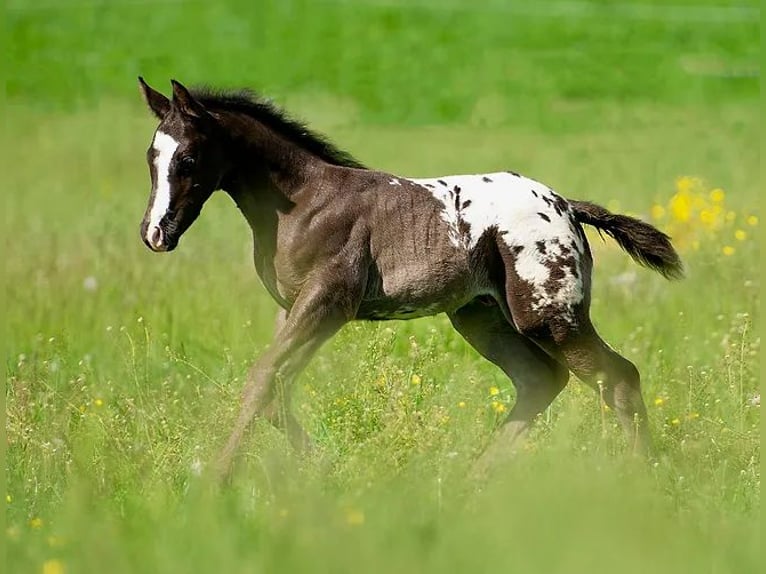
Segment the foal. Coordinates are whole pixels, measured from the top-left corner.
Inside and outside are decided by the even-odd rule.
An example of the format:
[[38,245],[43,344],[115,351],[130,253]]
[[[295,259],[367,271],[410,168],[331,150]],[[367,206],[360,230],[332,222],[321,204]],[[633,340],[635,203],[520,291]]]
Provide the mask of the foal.
[[[589,317],[592,257],[582,225],[590,225],[609,235],[638,262],[672,279],[682,276],[681,262],[666,235],[643,221],[612,213],[592,203],[564,199],[545,185],[512,172],[413,179],[369,169],[273,107],[246,92],[224,93],[188,89],[173,80],[171,100],[138,79],[143,97],[160,122],[147,154],[153,188],[140,230],[143,241],[153,252],[172,251],[215,189],[227,191],[247,220],[253,232],[255,267],[266,289],[283,310],[273,343],[249,371],[237,422],[218,460],[218,471],[226,476],[247,427],[258,414],[286,429],[290,442],[299,450],[309,446],[308,437],[288,408],[280,408],[278,394],[289,400],[290,383],[322,344],[350,320],[408,319],[445,312],[464,339],[511,378],[518,397],[492,449],[506,451],[567,384],[570,371],[599,392],[618,416],[633,449],[644,452],[651,446],[637,368],[600,339]],[[274,392],[278,379],[284,388],[284,395]]]

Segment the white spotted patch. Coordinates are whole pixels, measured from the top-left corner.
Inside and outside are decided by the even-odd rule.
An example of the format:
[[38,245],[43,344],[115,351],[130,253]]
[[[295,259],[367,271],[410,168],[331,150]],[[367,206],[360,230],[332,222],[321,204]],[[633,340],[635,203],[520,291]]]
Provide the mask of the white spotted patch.
[[[509,172],[485,174],[449,176],[438,178],[409,180],[428,191],[445,206],[441,218],[448,224],[451,242],[457,247],[468,250],[473,249],[486,230],[496,226],[500,238],[516,253],[515,269],[520,278],[532,285],[535,310],[553,306],[561,310],[570,321],[574,320],[573,307],[582,301],[584,294],[581,259],[585,249],[583,239],[572,222],[569,205],[546,186],[534,180]],[[563,277],[551,282],[551,265],[562,268]]]
[[160,131],[156,131],[152,145],[156,153],[154,160],[154,164],[156,172],[156,187],[152,204],[149,213],[149,218],[147,230],[147,240],[151,242],[153,232],[167,212],[170,205],[171,194],[169,176],[170,166],[172,159],[179,144],[172,136]]

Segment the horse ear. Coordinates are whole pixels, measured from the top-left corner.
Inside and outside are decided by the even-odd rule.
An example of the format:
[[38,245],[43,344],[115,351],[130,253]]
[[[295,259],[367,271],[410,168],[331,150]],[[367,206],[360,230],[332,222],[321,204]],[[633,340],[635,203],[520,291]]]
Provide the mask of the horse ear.
[[170,100],[162,94],[152,88],[145,82],[143,78],[138,76],[140,90],[145,101],[152,112],[161,120],[163,119],[170,109]]
[[207,116],[208,114],[203,105],[196,100],[187,89],[187,88],[175,80],[171,80],[173,91],[173,102],[179,110],[185,114],[193,117],[200,118]]

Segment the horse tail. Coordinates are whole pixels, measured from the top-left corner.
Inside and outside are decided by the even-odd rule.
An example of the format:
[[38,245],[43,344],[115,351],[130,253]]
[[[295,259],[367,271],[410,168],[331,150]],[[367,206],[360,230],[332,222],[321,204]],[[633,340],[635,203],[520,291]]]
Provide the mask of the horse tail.
[[594,203],[582,201],[570,201],[573,210],[576,218],[580,223],[592,226],[612,237],[618,244],[625,251],[638,263],[656,271],[668,279],[679,279],[683,277],[683,265],[678,254],[671,243],[670,237],[653,226],[638,219],[629,216],[613,213]]

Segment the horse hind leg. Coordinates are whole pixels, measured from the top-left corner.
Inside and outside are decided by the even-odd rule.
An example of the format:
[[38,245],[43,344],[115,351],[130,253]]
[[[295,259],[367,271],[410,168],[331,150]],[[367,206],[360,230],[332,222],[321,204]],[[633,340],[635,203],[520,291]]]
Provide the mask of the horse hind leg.
[[475,469],[479,474],[484,474],[491,465],[505,458],[517,448],[528,432],[536,416],[544,411],[567,384],[569,377],[568,369],[547,354],[531,340],[517,332],[509,322],[500,305],[489,305],[475,301],[448,315],[453,325],[466,341],[484,357],[502,369],[511,380],[516,390],[516,402],[496,435],[477,461]]
[[647,410],[641,394],[639,372],[633,363],[623,357],[600,338],[587,315],[583,311],[570,322],[561,320],[561,313],[543,325],[535,321],[533,328],[519,320],[519,328],[533,339],[551,355],[558,358],[575,376],[600,393],[607,406],[614,410],[626,434],[630,446],[633,452],[649,455],[651,448],[651,439],[648,428]]
[[573,373],[580,379],[600,393],[605,403],[614,410],[625,432],[629,446],[634,453],[649,455],[652,447],[648,424],[647,410],[641,393],[639,372],[635,365],[618,353],[602,340],[589,322],[583,333],[574,334],[559,342],[557,346]]
[[535,285],[520,278],[515,267],[515,258],[508,251],[504,257],[506,276],[505,293],[510,315],[517,330],[534,341],[584,382],[601,393],[607,405],[615,411],[634,451],[648,454],[652,446],[647,424],[647,411],[641,394],[639,373],[634,365],[615,351],[601,339],[593,326],[588,314],[591,260],[588,255],[568,252],[562,262],[549,268],[549,280]]

